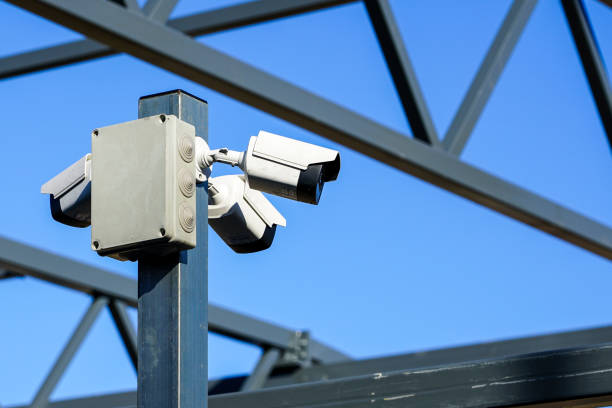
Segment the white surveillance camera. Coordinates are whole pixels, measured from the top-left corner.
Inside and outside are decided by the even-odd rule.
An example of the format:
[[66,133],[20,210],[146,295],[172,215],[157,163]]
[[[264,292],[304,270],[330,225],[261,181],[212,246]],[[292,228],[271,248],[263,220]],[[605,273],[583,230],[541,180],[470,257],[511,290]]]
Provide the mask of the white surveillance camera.
[[84,228],[90,225],[91,221],[91,202],[90,198],[91,192],[91,154],[87,154],[78,161],[44,184],[41,188],[41,193],[50,195],[50,206],[53,219],[61,223],[71,226]]
[[209,179],[209,193],[208,220],[209,224],[228,246],[238,253],[250,253],[264,250],[270,247],[274,238],[277,225],[286,226],[286,220],[265,197],[261,192],[249,189],[243,175],[228,175]]
[[257,137],[251,137],[242,165],[250,187],[257,190],[311,204],[318,204],[323,186],[325,182],[336,180],[340,167],[340,157],[337,151],[277,135],[264,131],[260,131]]
[[336,180],[340,167],[340,157],[337,151],[277,135],[261,130],[257,136],[251,137],[246,152],[237,152],[226,149],[208,150],[201,146],[198,163],[201,168],[205,168],[215,162],[220,162],[239,166],[244,172],[249,187],[256,190],[311,204],[318,204],[323,186],[325,182]]

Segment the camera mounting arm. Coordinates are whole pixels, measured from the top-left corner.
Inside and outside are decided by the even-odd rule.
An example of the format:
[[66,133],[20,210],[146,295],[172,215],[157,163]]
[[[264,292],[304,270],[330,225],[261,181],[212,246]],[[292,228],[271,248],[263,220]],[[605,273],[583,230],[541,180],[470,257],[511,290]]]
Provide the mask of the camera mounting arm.
[[196,138],[195,143],[195,154],[197,169],[199,173],[197,179],[198,183],[205,181],[209,178],[212,171],[212,167],[215,162],[223,163],[231,165],[232,167],[237,166],[243,169],[244,159],[244,152],[233,151],[227,148],[223,148],[211,150],[206,142],[200,138]]
[[227,148],[223,148],[219,149],[211,150],[203,157],[203,162],[210,166],[215,162],[225,163],[231,165],[232,167],[237,166],[241,168],[243,167],[244,152],[239,152],[231,150]]

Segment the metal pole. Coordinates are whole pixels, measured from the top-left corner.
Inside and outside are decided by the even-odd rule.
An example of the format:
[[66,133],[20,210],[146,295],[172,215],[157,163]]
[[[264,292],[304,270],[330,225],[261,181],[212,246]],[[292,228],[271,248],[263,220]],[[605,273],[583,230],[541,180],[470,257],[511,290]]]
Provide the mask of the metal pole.
[[[153,256],[138,260],[138,380],[137,402],[138,408],[162,407],[167,408],[205,408],[207,404],[207,256],[208,252],[207,231],[208,206],[207,201],[207,183],[201,183],[196,188],[197,206],[197,248],[163,257]],[[147,96],[140,99],[138,113],[139,118],[160,114],[174,115],[196,127],[196,135],[208,140],[207,102],[179,90],[165,93]]]

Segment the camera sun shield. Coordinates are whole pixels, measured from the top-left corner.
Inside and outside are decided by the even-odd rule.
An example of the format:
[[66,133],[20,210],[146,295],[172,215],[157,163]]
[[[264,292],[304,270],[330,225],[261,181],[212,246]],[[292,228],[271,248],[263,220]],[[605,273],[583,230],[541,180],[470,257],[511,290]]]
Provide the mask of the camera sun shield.
[[209,224],[213,229],[231,249],[238,253],[251,253],[261,251],[270,247],[274,238],[277,225],[286,226],[286,220],[265,197],[261,192],[249,189],[242,175],[230,175],[210,179],[209,192]]
[[41,187],[41,193],[50,195],[50,206],[52,217],[55,220],[66,225],[82,228],[86,227],[90,225],[90,191],[91,169],[91,154],[87,154],[69,167],[50,180]]

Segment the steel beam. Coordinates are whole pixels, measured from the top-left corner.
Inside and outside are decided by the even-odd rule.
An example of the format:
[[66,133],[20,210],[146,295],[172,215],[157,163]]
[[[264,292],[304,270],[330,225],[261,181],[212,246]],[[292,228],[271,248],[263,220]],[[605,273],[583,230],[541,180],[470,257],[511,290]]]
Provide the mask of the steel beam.
[[0,269],[0,280],[2,280],[14,278],[18,277],[21,278],[24,276],[8,270]]
[[170,15],[177,4],[178,0],[149,0],[145,5],[143,9],[143,13],[149,18],[153,19],[155,21],[165,24]]
[[115,324],[131,362],[134,368],[137,369],[137,336],[131,321],[127,313],[125,304],[119,300],[113,299],[109,304],[109,308]]
[[[135,392],[131,393],[127,392],[90,397],[57,401],[49,404],[48,408],[136,408]],[[540,404],[528,405],[522,405],[523,408],[597,408],[611,404],[612,398],[609,396],[598,396],[586,398],[568,400],[561,402],[552,402]],[[28,406],[20,406],[12,408],[28,408]],[[390,407],[395,406],[390,404],[384,405]]]
[[[345,4],[357,0],[293,0],[289,2],[284,0],[258,0],[212,10],[170,20],[168,26],[193,37],[239,28],[259,23],[292,16]],[[116,50],[108,46],[89,39],[84,39],[65,43],[49,47],[0,58],[0,80],[26,74],[117,54]]]
[[43,408],[47,406],[49,397],[53,391],[73,357],[95,321],[100,312],[108,303],[107,297],[98,297],[92,303],[85,314],[68,342],[41,386],[37,392],[30,406],[32,408]]
[[[460,161],[444,152],[439,151],[344,108],[204,45],[180,33],[108,3],[97,1],[84,3],[77,0],[7,0],[12,3],[156,65],[337,142],[440,187],[539,229],[608,259],[612,259],[612,229],[604,225],[531,192]],[[101,14],[108,18],[100,19]]]
[[563,8],[577,49],[596,104],[603,127],[608,139],[610,147],[612,148],[612,92],[608,75],[591,25],[582,0],[562,0]]
[[131,11],[136,12],[140,12],[140,8],[138,3],[137,0],[108,0],[114,3],[118,4],[126,8]]
[[[409,354],[303,368],[291,373],[273,373],[263,386],[271,391],[283,388],[297,390],[302,388],[292,388],[301,383],[308,388],[320,381],[342,385],[347,378],[361,378],[375,376],[381,379],[386,377],[387,373],[406,372],[436,375],[435,373],[461,366],[481,367],[471,372],[461,374],[467,379],[488,365],[525,358],[533,364],[529,369],[535,379],[539,374],[548,372],[545,365],[535,363],[539,359],[532,359],[533,356],[549,356],[542,360],[553,359],[558,362],[560,370],[568,370],[557,375],[567,378],[597,374],[588,370],[577,373],[572,362],[557,357],[577,348],[597,350],[608,349],[612,335],[612,326],[586,330],[559,333],[452,348],[427,351]],[[108,395],[108,402],[97,404],[101,397],[91,397],[91,404],[89,399],[69,401],[58,402],[49,407],[114,407],[111,402],[118,397],[119,401],[118,406],[128,406],[136,401],[135,392]],[[599,407],[612,402],[609,397],[602,398],[578,393],[573,397],[566,397],[574,401],[561,404],[534,405],[542,408],[563,407]],[[209,382],[210,395],[237,391],[243,386],[248,377],[222,379]],[[609,375],[608,369],[600,367],[601,374]],[[612,365],[612,358],[606,350],[605,357]],[[539,398],[548,396],[543,388]],[[418,404],[414,406],[442,406],[436,405]],[[569,387],[582,387],[581,383]],[[600,380],[604,383],[608,381],[607,377]],[[82,405],[77,405],[75,401],[82,401]],[[522,385],[530,384],[529,380]]]
[[281,356],[280,350],[273,348],[265,350],[252,373],[248,377],[242,386],[241,391],[253,391],[262,388],[276,364],[279,360]]
[[487,360],[447,366],[389,372],[374,372],[369,375],[290,386],[266,389],[253,392],[224,394],[210,397],[209,404],[211,408],[246,408],[257,407],[278,408],[303,407],[320,408],[377,407],[462,407],[481,408],[515,406],[582,399],[580,403],[564,403],[557,406],[583,406],[584,399],[607,397],[597,402],[612,403],[612,344],[541,353],[494,360]]
[[376,372],[388,372],[402,370],[451,365],[471,361],[499,359],[525,354],[574,348],[586,345],[594,345],[608,343],[612,343],[612,326],[548,334],[447,348],[420,351],[412,353],[330,364],[304,367],[289,373],[282,373],[271,376],[265,384],[266,388],[364,375]]
[[[612,403],[612,354],[610,345],[601,345],[531,354],[519,356],[482,360],[460,364],[415,369],[410,367],[389,372],[384,369],[390,367],[385,364],[374,367],[365,375],[338,379],[331,378],[324,381],[269,389],[255,393],[237,393],[211,396],[210,406],[235,408],[259,406],[272,407],[288,407],[297,406],[354,407],[369,406],[402,407],[407,405],[419,407],[444,406],[488,407],[516,405],[545,408],[580,408],[601,407]],[[49,407],[76,408],[80,407],[97,408],[128,407],[135,403],[135,393],[123,393],[70,401],[58,401]]]
[[[137,281],[117,274],[19,243],[15,241],[0,237],[0,268],[4,268],[26,276],[30,276],[62,286],[71,288],[84,293],[102,295],[112,299],[120,300],[130,306],[137,307]],[[214,305],[208,304],[209,331],[263,347],[274,347],[286,350],[291,346],[295,331]],[[327,363],[350,360],[350,357],[318,341],[310,339],[311,356],[316,362]]]
[[[67,399],[50,402],[47,406],[47,408],[136,408],[136,391],[128,391],[130,392],[125,392],[92,396],[71,399]],[[30,408],[30,405],[21,405],[19,406],[8,407],[10,408]]]
[[428,144],[438,147],[440,143],[417,77],[407,52],[388,0],[366,0],[365,5],[376,34],[400,100],[409,123],[414,137]]
[[99,294],[111,298],[120,300],[133,307],[137,306],[137,288],[135,280],[115,274],[100,268],[95,267],[5,238],[0,237],[0,267],[20,274],[25,276],[29,276],[82,292],[91,295]]
[[448,129],[442,143],[443,148],[453,155],[460,156],[485,106],[523,31],[538,0],[514,0],[514,1],[484,59]]

